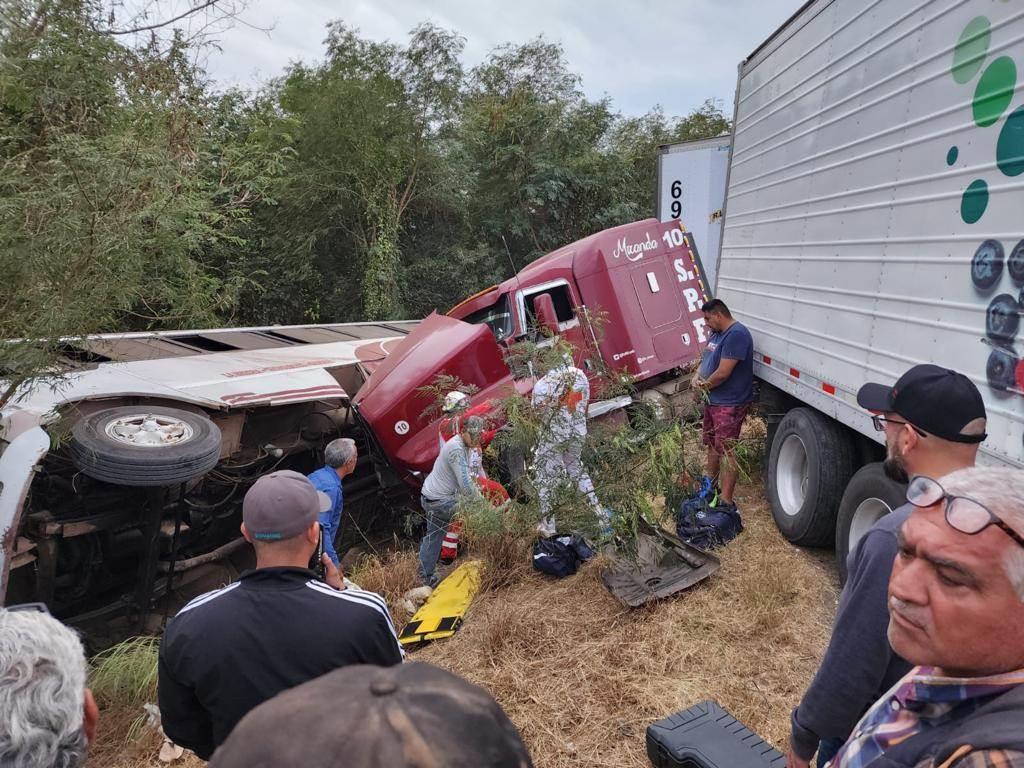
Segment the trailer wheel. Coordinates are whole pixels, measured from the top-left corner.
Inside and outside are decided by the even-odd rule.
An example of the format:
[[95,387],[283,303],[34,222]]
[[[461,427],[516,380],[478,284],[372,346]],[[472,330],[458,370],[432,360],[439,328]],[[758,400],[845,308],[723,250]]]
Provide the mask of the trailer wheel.
[[836,560],[842,584],[846,581],[848,555],[872,526],[880,519],[906,503],[906,486],[891,479],[884,473],[882,462],[875,462],[864,466],[854,474],[847,486],[840,504],[836,530]]
[[222,437],[219,428],[204,415],[172,408],[140,405],[105,409],[83,418],[74,425],[69,450],[72,461],[84,473],[98,480],[125,486],[165,486],[185,482],[206,473],[216,465],[220,457]]
[[643,391],[627,408],[627,416],[631,425],[635,427],[640,427],[654,423],[666,422],[673,419],[674,413],[670,399],[658,390],[649,389]]
[[511,497],[521,502],[529,501],[527,477],[527,458],[524,451],[519,447],[506,446],[499,451],[496,462],[497,475],[499,480],[509,493]]
[[828,546],[834,542],[837,512],[845,487],[853,472],[854,447],[849,436],[841,426],[813,409],[803,407],[790,410],[780,423],[771,446],[768,471],[768,493],[774,519],[778,527],[788,541],[801,546]]

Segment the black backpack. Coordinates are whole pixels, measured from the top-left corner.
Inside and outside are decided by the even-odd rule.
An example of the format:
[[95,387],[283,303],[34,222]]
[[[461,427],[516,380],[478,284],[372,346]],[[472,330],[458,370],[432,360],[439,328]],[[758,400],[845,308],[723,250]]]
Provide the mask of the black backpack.
[[551,537],[538,539],[533,548],[533,568],[542,573],[560,578],[574,574],[578,569],[579,565],[593,557],[594,551],[586,541],[577,534],[557,534]]
[[731,508],[709,506],[708,501],[698,493],[682,501],[677,514],[677,534],[680,539],[693,546],[706,550],[715,548],[729,542],[744,530],[739,512]]

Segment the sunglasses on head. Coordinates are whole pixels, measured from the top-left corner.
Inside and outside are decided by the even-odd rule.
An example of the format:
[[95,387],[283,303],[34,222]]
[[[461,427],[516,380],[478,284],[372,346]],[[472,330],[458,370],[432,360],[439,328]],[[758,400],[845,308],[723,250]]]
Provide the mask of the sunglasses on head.
[[32,603],[17,604],[0,608],[0,610],[5,610],[11,612],[32,612],[43,613],[49,615],[50,613],[47,606],[41,602],[30,602]]
[[950,495],[935,479],[922,475],[915,475],[907,486],[906,499],[916,507],[923,508],[932,506],[943,500],[945,506],[944,513],[946,522],[955,530],[965,534],[972,535],[979,533],[989,526],[994,524],[1006,533],[1019,545],[1024,547],[1024,538],[988,508],[980,503],[967,497]]

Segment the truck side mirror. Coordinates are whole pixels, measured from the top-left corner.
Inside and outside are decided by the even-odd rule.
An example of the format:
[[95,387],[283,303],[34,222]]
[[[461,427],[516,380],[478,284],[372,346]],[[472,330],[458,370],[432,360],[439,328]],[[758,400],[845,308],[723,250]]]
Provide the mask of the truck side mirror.
[[552,336],[558,335],[559,331],[559,323],[553,301],[552,297],[548,294],[539,294],[533,299],[533,304],[535,316],[535,320],[538,330],[543,330]]

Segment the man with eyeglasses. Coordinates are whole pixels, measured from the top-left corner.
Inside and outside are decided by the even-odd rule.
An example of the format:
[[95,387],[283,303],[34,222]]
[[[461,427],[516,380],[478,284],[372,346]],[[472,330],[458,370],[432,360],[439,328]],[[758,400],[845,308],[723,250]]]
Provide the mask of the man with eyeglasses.
[[[881,519],[854,547],[848,558],[848,578],[839,601],[832,637],[821,666],[791,718],[792,728],[787,756],[789,768],[806,768],[817,750],[817,766],[824,766],[846,740],[864,711],[908,671],[911,665],[891,649],[886,634],[889,621],[886,592],[898,546],[897,533],[914,508],[908,503]],[[986,411],[980,392],[965,375],[933,365],[919,365],[910,369],[891,387],[875,383],[865,384],[858,392],[858,404],[873,413],[874,427],[885,434],[886,458],[883,466],[888,477],[905,484],[911,475],[939,476],[974,465],[980,443],[985,439]]]
[[835,768],[882,768],[886,766],[911,766],[915,768],[1024,768],[1024,599],[1024,470],[981,467],[959,470],[938,480],[922,474],[911,479],[906,496],[915,509],[899,531],[897,554],[888,587],[888,638],[894,650],[916,666],[869,709],[831,764]]

